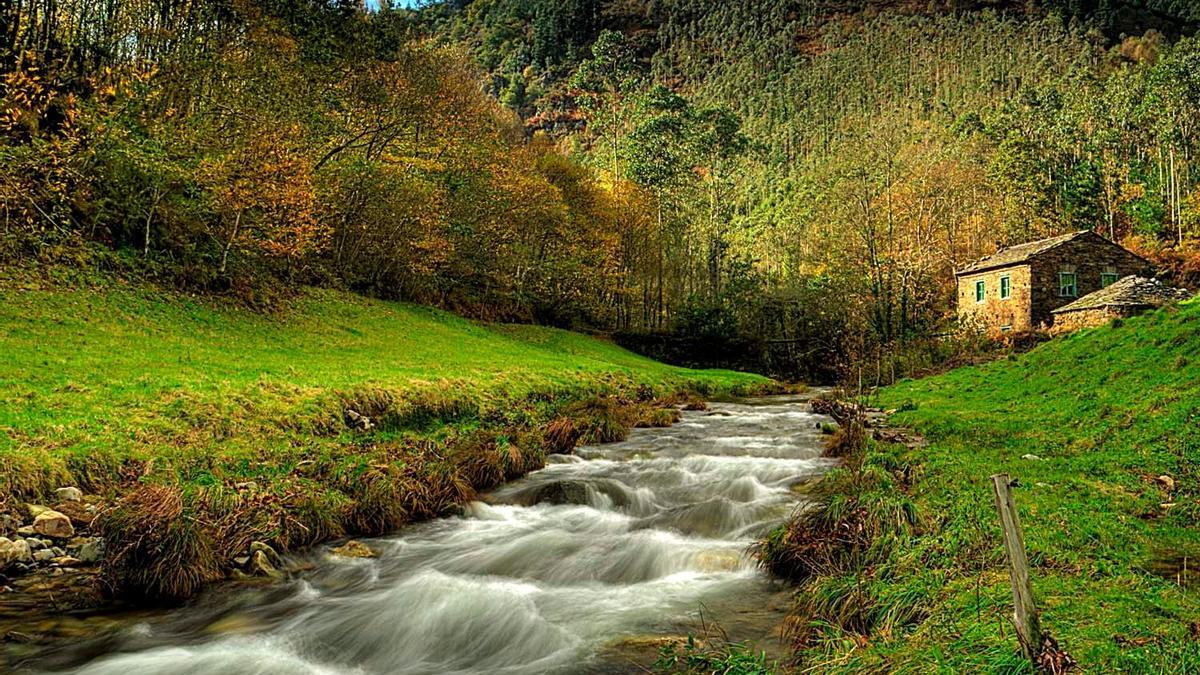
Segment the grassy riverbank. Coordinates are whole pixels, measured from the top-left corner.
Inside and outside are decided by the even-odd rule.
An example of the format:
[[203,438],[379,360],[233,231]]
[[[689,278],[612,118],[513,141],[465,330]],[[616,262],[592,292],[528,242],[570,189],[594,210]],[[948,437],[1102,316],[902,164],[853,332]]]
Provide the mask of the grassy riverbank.
[[[903,382],[880,393],[880,405],[903,410],[892,419],[925,435],[930,445],[920,450],[871,442],[864,457],[829,478],[821,489],[827,507],[778,534],[769,550],[773,561],[785,566],[791,553],[817,560],[813,568],[792,564],[790,570],[808,581],[798,596],[794,627],[805,667],[834,672],[1024,672],[1010,621],[1012,601],[988,477],[1006,471],[1021,482],[1016,493],[1044,626],[1087,672],[1193,672],[1200,669],[1200,605],[1193,569],[1200,558],[1200,452],[1200,303],[1188,304],[1055,340],[1027,354],[918,381]],[[832,543],[815,543],[811,535],[832,535]]]
[[8,281],[0,290],[0,508],[21,516],[22,502],[44,500],[57,487],[74,484],[103,501],[98,527],[112,540],[105,578],[121,591],[183,596],[228,570],[228,561],[259,539],[286,550],[352,533],[379,533],[450,508],[481,489],[539,466],[547,450],[581,439],[620,436],[631,424],[668,422],[654,401],[752,390],[767,384],[763,378],[723,371],[699,372],[665,366],[587,336],[547,328],[480,325],[437,310],[318,290],[303,293],[284,313],[271,316],[112,282],[100,288],[39,287]]

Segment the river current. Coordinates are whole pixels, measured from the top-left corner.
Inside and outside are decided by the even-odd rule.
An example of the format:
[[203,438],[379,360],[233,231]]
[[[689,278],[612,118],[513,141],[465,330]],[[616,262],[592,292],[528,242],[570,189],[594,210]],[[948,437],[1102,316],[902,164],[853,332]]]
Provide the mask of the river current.
[[643,672],[632,645],[656,636],[688,634],[713,621],[735,638],[767,638],[782,614],[781,589],[758,570],[747,548],[802,503],[793,487],[826,472],[833,460],[821,458],[820,422],[802,398],[766,398],[712,405],[710,410],[684,412],[680,422],[671,428],[635,430],[625,442],[580,448],[574,456],[552,456],[546,468],[483,496],[460,515],[409,527],[394,535],[363,541],[381,554],[375,559],[339,558],[324,549],[311,554],[312,569],[273,587],[214,591],[184,608],[147,616],[98,642],[63,650],[37,668],[94,675],[481,673],[495,674]]

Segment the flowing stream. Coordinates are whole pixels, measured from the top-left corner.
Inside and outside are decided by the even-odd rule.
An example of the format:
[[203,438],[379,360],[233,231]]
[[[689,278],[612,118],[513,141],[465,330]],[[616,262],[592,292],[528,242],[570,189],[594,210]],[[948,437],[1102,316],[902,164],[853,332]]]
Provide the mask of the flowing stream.
[[709,411],[684,412],[681,422],[670,428],[635,430],[626,442],[581,448],[575,456],[553,456],[546,468],[496,490],[466,507],[462,515],[410,527],[390,537],[363,540],[382,555],[375,559],[346,559],[319,550],[311,555],[312,568],[288,582],[265,588],[223,588],[181,609],[149,615],[107,637],[68,647],[34,665],[37,669],[93,675],[362,673],[440,673],[641,672],[634,662],[653,660],[654,637],[696,633],[714,620],[733,639],[755,638],[759,649],[769,649],[786,604],[786,590],[764,577],[746,551],[751,543],[785,518],[802,498],[792,488],[828,470],[833,461],[821,458],[820,421],[802,398],[776,397],[712,405]]

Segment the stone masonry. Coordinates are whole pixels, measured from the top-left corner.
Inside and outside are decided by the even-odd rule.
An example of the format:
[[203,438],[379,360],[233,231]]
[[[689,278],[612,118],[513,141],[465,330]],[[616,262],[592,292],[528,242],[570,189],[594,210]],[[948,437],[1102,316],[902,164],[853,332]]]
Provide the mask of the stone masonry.
[[[962,327],[984,330],[1021,332],[1047,327],[1054,321],[1052,311],[1102,288],[1105,279],[1110,283],[1127,276],[1148,274],[1151,266],[1146,260],[1090,231],[1082,231],[1070,234],[1011,247],[973,263],[958,272],[958,317]],[[1012,290],[1008,298],[1001,298],[1003,278],[1007,278]],[[1074,289],[1063,288],[1064,275],[1074,275]],[[979,302],[976,295],[977,285],[981,280],[984,285],[983,301]]]

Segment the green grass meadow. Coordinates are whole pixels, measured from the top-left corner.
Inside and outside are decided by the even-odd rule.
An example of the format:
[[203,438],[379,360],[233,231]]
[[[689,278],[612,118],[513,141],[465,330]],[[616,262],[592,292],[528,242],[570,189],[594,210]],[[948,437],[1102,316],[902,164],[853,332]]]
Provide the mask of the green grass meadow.
[[[117,541],[130,532],[160,531],[170,542],[147,538],[145,551],[130,551],[124,564],[139,576],[113,578],[114,587],[166,596],[185,595],[221,573],[222,565],[254,538],[288,549],[350,534],[380,533],[444,511],[482,489],[540,466],[546,452],[595,428],[595,437],[623,434],[641,413],[650,424],[669,418],[652,399],[680,400],[684,395],[723,395],[755,391],[769,384],[765,378],[723,371],[696,371],[662,365],[592,337],[546,327],[481,325],[441,311],[325,290],[307,290],[283,311],[269,316],[201,299],[112,282],[100,287],[0,287],[0,508],[19,514],[23,502],[43,499],[56,487],[72,484],[119,506],[100,526]],[[178,559],[205,561],[184,588],[155,585],[179,575],[167,567],[147,578],[137,569],[164,547],[178,549]],[[347,410],[370,417],[371,429],[356,427]],[[556,420],[559,440],[548,443],[545,431]],[[176,522],[198,523],[183,533],[174,528]]]
[[[1200,462],[1200,303],[1193,302],[1054,340],[1026,354],[884,389],[878,401],[883,407],[903,409],[892,421],[924,433],[931,445],[919,450],[871,443],[862,472],[875,477],[857,504],[915,509],[915,533],[894,533],[886,546],[861,550],[839,568],[817,576],[799,593],[817,597],[798,618],[811,629],[801,652],[805,666],[821,672],[1029,672],[1019,656],[1011,622],[1012,599],[989,477],[1003,471],[1020,482],[1015,491],[1043,625],[1086,672],[1200,673],[1200,596],[1193,569],[1200,558]],[[838,603],[851,599],[865,608],[866,619]]]
[[700,372],[665,366],[598,339],[559,330],[527,326],[485,326],[436,310],[329,291],[309,291],[282,315],[269,316],[138,288],[104,290],[0,291],[0,430],[0,453],[20,465],[38,455],[50,461],[98,455],[161,457],[173,447],[200,445],[212,453],[261,453],[263,446],[330,422],[329,415],[340,412],[333,399],[353,400],[358,392],[385,391],[390,397],[417,403],[433,395],[467,402],[463,420],[477,422],[488,415],[519,416],[521,411],[509,406],[539,393],[566,397],[643,384],[662,390],[678,385],[718,391],[763,383],[762,378],[722,371]]

